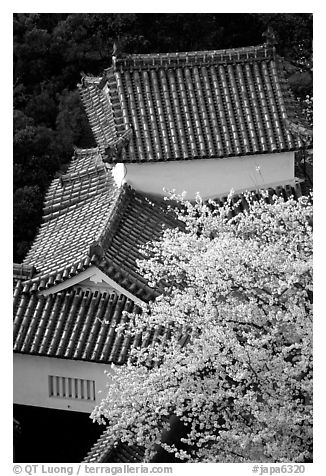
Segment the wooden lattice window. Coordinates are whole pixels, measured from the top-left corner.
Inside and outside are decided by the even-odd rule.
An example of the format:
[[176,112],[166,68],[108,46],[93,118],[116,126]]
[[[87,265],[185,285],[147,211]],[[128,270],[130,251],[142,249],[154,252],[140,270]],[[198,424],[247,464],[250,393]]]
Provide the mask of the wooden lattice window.
[[49,375],[49,397],[62,398],[83,400],[90,401],[95,401],[95,381],[77,378],[69,377],[55,376]]

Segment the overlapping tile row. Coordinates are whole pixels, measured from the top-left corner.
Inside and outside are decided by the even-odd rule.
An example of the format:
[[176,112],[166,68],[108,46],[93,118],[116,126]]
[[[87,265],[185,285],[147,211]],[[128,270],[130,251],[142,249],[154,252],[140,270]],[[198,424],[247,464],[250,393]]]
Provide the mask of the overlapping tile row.
[[148,302],[153,299],[159,295],[159,291],[150,287],[145,279],[141,275],[140,273],[135,272],[130,272],[130,270],[126,270],[121,268],[119,264],[106,260],[101,263],[95,263],[98,267],[103,272],[116,283],[122,287],[126,291],[127,291],[144,302]]
[[113,179],[110,173],[106,173],[106,165],[103,163],[101,154],[95,149],[75,149],[74,155],[69,165],[67,172],[58,178],[53,180],[45,197],[43,218],[47,219],[51,216],[51,212],[66,208],[87,198],[107,190],[109,187],[114,188],[113,183]]
[[88,168],[103,164],[102,157],[98,147],[85,149],[74,147],[74,155],[70,163],[66,173],[68,174],[88,169]]
[[87,455],[83,461],[83,463],[139,463],[143,461],[145,450],[137,445],[130,446],[125,443],[120,442],[114,447],[110,441],[106,431],[104,431],[100,438],[96,442],[90,450]]
[[105,85],[102,83],[101,78],[97,78],[89,76],[84,76],[81,82],[78,86],[81,96],[90,124],[94,137],[99,148],[100,152],[104,152],[105,147],[116,138],[115,126],[112,107],[110,102],[110,98],[106,91]]
[[116,332],[116,327],[125,320],[124,311],[140,313],[140,309],[130,300],[123,295],[119,296],[113,293],[93,292],[79,288],[68,289],[58,293],[45,296],[23,292],[24,287],[22,283],[17,284],[14,300],[14,352],[52,357],[82,360],[96,362],[121,364],[125,362],[130,348],[141,343],[141,336],[137,341]]
[[[109,96],[115,122],[114,131],[107,140],[100,139],[99,146],[108,152],[104,160],[111,162],[144,162],[206,158],[219,158],[296,150],[303,146],[300,139],[289,132],[286,125],[288,120],[300,121],[292,95],[282,72],[282,64],[269,46],[207,52],[174,53],[162,55],[133,55],[121,60],[117,59],[114,66],[107,69],[102,79],[103,93]],[[131,128],[133,132],[127,145],[120,147],[116,154],[112,153],[112,143],[108,148],[109,141],[118,141]],[[84,102],[90,114],[92,110],[91,102]]]
[[60,211],[65,210],[73,209],[77,203],[79,207],[83,202],[88,201],[93,197],[98,196],[110,188],[114,188],[113,180],[109,174],[105,173],[105,167],[103,164],[100,168],[95,168],[82,171],[71,174],[65,175],[53,182],[50,190],[46,197],[43,215],[43,220],[46,221],[50,219],[55,218],[60,215]]
[[131,123],[134,131],[127,154],[127,159],[131,161],[176,160],[198,158],[224,157],[292,150],[299,146],[285,128],[286,111],[282,109],[284,102],[277,78],[274,74],[276,61],[271,60],[242,65],[236,64],[186,67],[163,70],[146,70],[116,73],[119,90],[125,104],[125,124]]
[[[63,273],[66,269],[68,274],[74,274],[74,270],[69,271],[70,267],[85,268],[90,264],[92,256],[89,256],[89,247],[103,232],[109,221],[115,205],[119,197],[120,190],[116,187],[111,173],[103,163],[97,163],[88,169],[80,170],[75,162],[73,165],[75,172],[68,173],[59,179],[54,179],[46,196],[44,211],[43,222],[32,246],[24,261],[24,265],[32,265],[37,268],[39,278],[48,275]],[[38,280],[36,275],[33,280]]]

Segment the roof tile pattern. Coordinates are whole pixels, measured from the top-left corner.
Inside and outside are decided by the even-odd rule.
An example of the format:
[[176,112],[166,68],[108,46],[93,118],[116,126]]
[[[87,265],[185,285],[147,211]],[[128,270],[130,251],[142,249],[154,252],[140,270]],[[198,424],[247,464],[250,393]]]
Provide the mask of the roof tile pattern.
[[[184,223],[177,220],[176,216],[172,211],[168,211],[166,202],[161,200],[150,200],[141,194],[131,189],[127,188],[116,214],[116,221],[111,223],[110,233],[107,239],[103,241],[104,254],[102,260],[98,262],[99,267],[109,276],[136,295],[139,288],[142,297],[146,288],[150,293],[146,301],[157,294],[156,290],[148,287],[138,268],[137,261],[144,258],[141,249],[147,242],[159,240],[165,228],[184,228]],[[273,195],[281,196],[286,200],[290,197],[298,198],[302,194],[299,182],[294,185],[286,185],[268,189],[268,201],[272,201]],[[237,209],[229,214],[234,215],[248,207],[244,196],[235,194],[232,199],[233,203],[237,203]],[[221,206],[229,197],[224,196],[215,200]],[[260,198],[261,192],[257,191],[256,198]],[[142,286],[137,289],[137,283]]]
[[130,337],[124,337],[116,331],[116,326],[125,320],[124,311],[140,313],[140,309],[130,300],[124,296],[113,293],[93,292],[79,288],[71,288],[58,293],[45,296],[23,292],[23,284],[18,283],[14,294],[14,351],[22,353],[52,357],[74,359],[95,362],[121,364],[125,362],[131,345],[139,345],[140,339],[132,341]]
[[24,265],[35,266],[38,272],[33,278],[34,282],[50,277],[57,282],[81,271],[91,264],[91,257],[88,249],[94,241],[98,240],[110,221],[121,192],[115,185],[113,178],[97,151],[91,150],[88,154],[85,153],[73,160],[67,173],[61,177],[53,180],[45,199],[43,222],[33,244],[24,261]]
[[157,293],[148,285],[137,269],[136,259],[143,258],[139,248],[151,240],[159,238],[163,225],[175,227],[178,223],[173,215],[167,212],[166,203],[156,201],[152,202],[142,195],[135,192],[126,186],[119,189],[115,186],[111,172],[96,148],[89,151],[78,150],[66,174],[53,180],[45,199],[43,222],[31,249],[24,260],[24,269],[36,268],[37,273],[26,275],[25,291],[32,292],[44,290],[69,279],[94,264],[122,287],[141,299],[146,301]]
[[84,76],[82,79],[81,84],[78,85],[82,100],[85,106],[87,115],[97,144],[98,144],[100,152],[103,152],[110,142],[116,138],[115,126],[112,107],[110,101],[110,97],[106,93],[101,82],[101,78],[89,77]]
[[[154,200],[150,200],[141,194],[127,187],[124,199],[119,208],[115,231],[113,223],[111,230],[115,232],[110,234],[107,243],[104,242],[105,254],[100,268],[115,280],[119,280],[116,274],[116,270],[125,279],[129,278],[130,282],[140,283],[146,288],[146,281],[139,272],[136,260],[144,258],[141,252],[141,247],[150,241],[157,240],[161,237],[164,227],[169,228],[181,227],[183,225],[176,218],[173,212],[168,212],[166,202]],[[137,295],[137,290],[133,292]]]
[[[303,145],[299,138],[295,138],[287,129],[287,120],[298,120],[292,97],[282,72],[282,64],[271,47],[264,46],[227,50],[149,55],[132,55],[124,59],[116,59],[113,66],[106,71],[102,79],[103,91],[111,105],[115,124],[110,135],[98,139],[99,148],[107,150],[106,160],[113,162],[144,162],[206,158],[218,158],[295,150]],[[132,132],[128,145],[122,145],[116,153],[112,153],[111,142],[118,141],[130,128]],[[89,100],[83,102],[89,115],[103,115],[100,108]],[[81,94],[92,96],[92,88],[85,83]]]
[[129,446],[125,443],[120,442],[114,447],[110,442],[106,431],[104,431],[100,438],[96,442],[90,450],[87,455],[83,461],[85,463],[139,463],[143,461],[144,453],[144,449],[140,447],[135,445]]
[[75,147],[74,150],[74,155],[71,161],[67,170],[66,174],[73,173],[86,170],[89,168],[95,167],[97,165],[102,165],[103,163],[101,154],[98,148],[83,149]]
[[[118,296],[117,293],[94,291],[76,286],[45,296],[33,292],[35,283],[34,279],[25,280],[25,276],[15,277],[14,300],[14,351],[21,353],[99,362],[122,364],[126,361],[131,346],[147,346],[162,336],[167,339],[170,330],[166,329],[150,329],[133,339],[128,336],[123,336],[117,332],[117,326],[125,320],[124,311],[140,313],[140,308],[122,294]],[[103,238],[108,241],[106,250],[99,264],[110,276],[111,268],[118,274],[113,276],[118,283],[120,279],[128,279],[119,283],[124,286],[137,294],[137,283],[148,292],[147,300],[154,296],[153,290],[146,285],[136,270],[137,251],[125,264],[121,258],[125,255],[126,261],[129,255],[135,248],[133,243],[141,244],[149,238],[158,238],[162,223],[173,225],[167,219],[167,214],[164,222],[158,205],[154,207],[135,192],[130,190],[125,194],[126,202],[122,208],[121,215],[116,218],[120,225],[112,222],[113,234]],[[269,190],[269,195],[277,194],[285,199],[290,196],[298,197],[301,193],[299,184],[295,187],[287,186]],[[185,329],[179,329],[178,339],[186,338]],[[235,213],[247,207],[243,199]],[[145,217],[144,222],[138,220],[139,214]],[[234,196],[233,201],[237,202],[242,197]],[[218,201],[222,204],[226,197]],[[29,272],[31,268],[22,267]]]
[[[45,296],[26,292],[22,282],[18,282],[15,287],[14,294],[14,352],[23,353],[34,355],[102,363],[123,364],[127,361],[131,347],[145,347],[150,346],[161,338],[165,339],[169,337],[171,330],[162,327],[145,329],[134,337],[122,333],[117,329],[120,324],[129,322],[125,312],[140,314],[142,309],[121,293],[93,291],[76,286],[57,293]],[[178,339],[182,342],[188,337],[184,328],[176,330]],[[154,364],[149,360],[148,365]]]

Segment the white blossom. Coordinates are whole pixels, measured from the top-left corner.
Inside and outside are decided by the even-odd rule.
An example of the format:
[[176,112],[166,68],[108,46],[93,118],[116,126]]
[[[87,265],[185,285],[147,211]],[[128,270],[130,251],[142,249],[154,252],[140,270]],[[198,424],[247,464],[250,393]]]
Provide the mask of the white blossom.
[[[142,314],[132,316],[133,326],[127,331],[136,334],[155,327],[157,339],[152,345],[132,349],[127,366],[116,366],[105,397],[92,414],[93,420],[106,421],[111,442],[120,440],[144,446],[148,461],[159,444],[185,462],[298,462],[311,460],[312,421],[312,206],[310,198],[303,197],[297,201],[274,197],[272,205],[263,199],[254,202],[248,194],[249,209],[229,219],[229,214],[235,206],[230,200],[220,209],[212,202],[204,203],[198,196],[194,204],[182,201],[178,217],[185,226],[185,231],[166,229],[162,240],[147,247],[147,259],[139,264],[152,286],[160,286],[162,293],[154,302],[144,307]],[[183,423],[185,430],[179,443],[162,442],[162,432],[169,427],[169,418],[174,415]]]

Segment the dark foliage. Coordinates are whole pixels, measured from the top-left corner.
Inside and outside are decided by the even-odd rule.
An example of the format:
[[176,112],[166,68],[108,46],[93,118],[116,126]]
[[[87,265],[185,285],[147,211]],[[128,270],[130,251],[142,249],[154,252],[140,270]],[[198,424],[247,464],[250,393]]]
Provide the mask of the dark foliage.
[[307,94],[311,94],[312,84],[312,15],[307,14],[140,14],[67,14],[14,14],[13,20],[14,44],[14,261],[20,262],[31,244],[41,220],[43,196],[55,173],[64,169],[72,154],[74,145],[85,148],[95,146],[94,140],[76,88],[81,72],[99,74],[110,65],[113,45],[116,40],[122,52],[133,53],[164,52],[228,48],[258,44],[263,41],[262,34],[270,24],[276,32],[279,53],[285,56],[289,77],[296,95],[304,99]]

